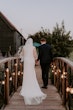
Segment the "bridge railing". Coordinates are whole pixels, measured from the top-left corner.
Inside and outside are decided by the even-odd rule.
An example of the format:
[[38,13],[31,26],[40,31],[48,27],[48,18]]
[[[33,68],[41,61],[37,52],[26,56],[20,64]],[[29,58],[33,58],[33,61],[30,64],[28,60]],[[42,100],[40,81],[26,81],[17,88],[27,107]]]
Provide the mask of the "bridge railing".
[[14,57],[7,57],[9,58],[5,58],[1,60],[0,61],[0,109],[3,105],[8,104],[10,98],[12,94],[16,91],[18,87],[22,85],[22,81],[23,69],[22,62],[21,64],[20,58]]
[[67,110],[73,110],[73,62],[65,58],[60,57],[56,57],[56,59],[55,57],[51,65],[52,71],[52,73],[51,73],[53,77],[53,82],[56,87],[58,90],[58,91],[60,94],[63,101],[64,106],[65,105]]

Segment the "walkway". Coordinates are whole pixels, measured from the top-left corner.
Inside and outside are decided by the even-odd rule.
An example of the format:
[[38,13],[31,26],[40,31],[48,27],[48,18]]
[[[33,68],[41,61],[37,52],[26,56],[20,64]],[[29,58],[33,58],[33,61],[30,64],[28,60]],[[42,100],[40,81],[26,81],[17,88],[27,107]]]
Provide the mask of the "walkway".
[[[62,101],[60,95],[58,93],[56,88],[52,85],[51,84],[49,80],[49,84],[48,89],[42,89],[43,92],[47,94],[47,98],[39,105],[35,106],[26,106],[24,103],[23,97],[19,95],[19,94],[21,87],[17,90],[17,91],[12,97],[9,102],[9,103],[5,108],[4,110],[66,110],[64,106],[62,105]],[[41,74],[41,70],[39,66],[36,66],[36,72],[38,81],[40,85],[41,88],[42,85]]]

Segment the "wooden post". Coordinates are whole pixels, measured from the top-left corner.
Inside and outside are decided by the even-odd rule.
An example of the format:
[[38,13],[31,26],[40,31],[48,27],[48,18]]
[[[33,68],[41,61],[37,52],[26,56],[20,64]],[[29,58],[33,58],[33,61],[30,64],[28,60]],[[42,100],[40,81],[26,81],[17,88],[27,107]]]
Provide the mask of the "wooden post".
[[56,87],[56,73],[55,75],[56,69],[56,65],[54,65],[54,84]]
[[57,87],[59,93],[60,90],[60,69],[58,67],[57,74]]
[[8,62],[6,62],[5,65],[5,87],[4,90],[5,88],[4,92],[5,102],[7,105],[9,101],[9,71],[8,66]]
[[64,67],[64,71],[62,72],[65,72],[64,77],[63,88],[64,86],[63,91],[63,104],[66,105],[66,83],[67,71],[67,64],[65,62]]
[[64,80],[63,85],[64,89],[63,87],[63,103],[65,106],[66,102],[66,77],[62,80]]
[[22,67],[22,63],[20,61],[20,85],[22,85],[22,70],[23,72]]
[[18,67],[16,66],[18,66],[17,62],[18,64],[17,59],[14,60],[14,64],[15,76],[15,86],[14,84],[15,88],[15,92],[17,89],[17,78],[18,74],[17,76],[18,72]]

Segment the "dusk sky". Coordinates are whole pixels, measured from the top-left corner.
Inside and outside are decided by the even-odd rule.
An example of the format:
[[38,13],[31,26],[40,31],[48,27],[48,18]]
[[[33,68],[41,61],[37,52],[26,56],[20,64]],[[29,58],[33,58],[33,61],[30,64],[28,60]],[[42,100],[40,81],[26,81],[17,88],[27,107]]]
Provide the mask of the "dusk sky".
[[73,36],[73,0],[0,0],[0,10],[7,18],[18,30],[20,32],[24,35],[25,38],[28,37],[29,34],[34,34],[42,29],[40,28],[43,27],[45,29],[49,29],[50,31],[51,32],[56,25],[57,22],[61,27],[62,20],[63,21],[64,21],[66,31],[71,31],[71,36]]

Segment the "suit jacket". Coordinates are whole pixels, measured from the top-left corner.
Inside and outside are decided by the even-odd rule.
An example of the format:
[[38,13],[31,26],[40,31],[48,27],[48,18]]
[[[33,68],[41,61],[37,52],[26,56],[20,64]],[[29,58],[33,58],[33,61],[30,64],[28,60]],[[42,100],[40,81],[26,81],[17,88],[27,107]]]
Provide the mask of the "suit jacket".
[[40,64],[41,64],[45,63],[46,65],[46,63],[49,64],[51,63],[52,59],[52,49],[50,45],[48,44],[41,44],[43,45],[39,46],[39,51],[38,60],[40,60]]

